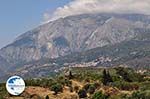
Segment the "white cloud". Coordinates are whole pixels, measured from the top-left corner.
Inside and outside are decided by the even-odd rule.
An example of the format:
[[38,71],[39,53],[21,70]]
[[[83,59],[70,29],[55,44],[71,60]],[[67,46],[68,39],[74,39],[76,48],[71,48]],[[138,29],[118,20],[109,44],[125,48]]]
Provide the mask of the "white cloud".
[[150,0],[73,0],[73,1],[66,5],[63,6],[65,7],[60,7],[55,10],[53,14],[45,13],[44,18],[44,20],[48,21],[57,19],[62,17],[62,18],[67,16],[74,15],[82,14],[87,13],[98,13],[102,12],[109,13],[135,13],[146,14],[150,14]]

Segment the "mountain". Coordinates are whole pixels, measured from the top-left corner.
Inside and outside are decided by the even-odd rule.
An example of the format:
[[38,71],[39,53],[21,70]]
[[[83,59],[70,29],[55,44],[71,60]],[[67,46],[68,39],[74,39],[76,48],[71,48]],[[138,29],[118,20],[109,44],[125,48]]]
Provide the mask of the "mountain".
[[[25,33],[17,38],[10,44],[6,46],[0,50],[0,63],[1,63],[0,67],[1,71],[5,70],[7,72],[15,71],[22,72],[29,72],[25,70],[33,69],[33,71],[38,70],[37,67],[43,69],[43,65],[39,66],[43,60],[42,64],[51,63],[46,66],[50,69],[52,67],[57,68],[61,65],[56,63],[64,64],[69,62],[70,63],[79,62],[77,63],[84,62],[89,62],[95,60],[100,60],[99,65],[110,66],[118,64],[125,63],[130,65],[138,62],[135,61],[142,62],[148,59],[149,61],[149,56],[147,56],[149,52],[150,22],[150,16],[146,15],[136,14],[110,14],[103,13],[99,14],[86,14],[71,16],[65,18],[61,18],[57,20],[47,23]],[[37,61],[36,65],[33,64]],[[102,62],[102,60],[108,62]],[[27,65],[28,62],[31,65]],[[138,57],[139,55],[140,59]],[[54,70],[56,69],[51,69]]]
[[[128,41],[123,41],[123,42],[112,45],[108,45],[103,47],[100,47],[92,49],[86,51],[73,53],[69,55],[64,56],[54,59],[48,59],[44,58],[37,61],[33,61],[28,63],[17,70],[14,74],[18,74],[24,77],[24,78],[41,77],[46,77],[50,75],[58,73],[66,68],[71,67],[102,67],[121,66],[126,66],[135,68],[135,70],[147,69],[150,70],[150,30],[145,33],[143,32],[142,36],[139,35],[133,39]],[[11,73],[6,76],[11,75],[13,75]]]

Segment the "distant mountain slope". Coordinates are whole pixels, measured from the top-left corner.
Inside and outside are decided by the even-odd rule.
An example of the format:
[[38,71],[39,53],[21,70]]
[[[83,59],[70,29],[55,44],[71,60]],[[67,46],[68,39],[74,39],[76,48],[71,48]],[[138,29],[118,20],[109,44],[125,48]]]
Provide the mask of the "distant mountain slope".
[[145,34],[143,30],[142,35],[141,34],[136,36],[136,37],[131,40],[127,41],[123,41],[123,42],[112,45],[108,45],[103,47],[100,47],[83,52],[79,53],[72,54],[64,57],[57,58],[56,64],[57,63],[63,63],[61,64],[68,63],[72,63],[89,62],[94,60],[99,59],[98,61],[101,61],[102,56],[104,59],[108,58],[111,60],[105,63],[108,63],[106,64],[100,63],[99,66],[113,66],[118,65],[125,64],[132,67],[137,67],[141,68],[145,67],[150,68],[150,30],[145,31]]
[[[136,69],[150,69],[150,30],[145,30],[147,31],[140,31],[142,32],[142,36],[141,33],[131,40],[127,41],[123,41],[123,42],[112,45],[108,45],[103,47],[100,47],[88,50],[88,51],[72,53],[72,54],[64,56],[54,59],[46,59],[44,58],[37,61],[33,61],[28,63],[17,70],[14,74],[18,74],[24,77],[24,78],[33,77],[46,77],[53,74],[58,72],[65,67],[76,66],[85,66],[85,67],[89,66],[93,66],[93,64],[97,64],[94,66],[103,67],[118,66],[122,65],[123,66],[127,66],[132,67]],[[11,75],[12,75],[12,73],[11,73],[6,76]]]
[[[2,70],[11,71],[15,71],[19,68],[25,68],[24,64],[38,60],[42,60],[47,59],[55,62],[61,63],[74,62],[90,61],[99,58],[103,58],[107,57],[110,62],[105,64],[99,63],[99,65],[110,66],[113,64],[117,64],[125,62],[127,64],[134,64],[135,61],[141,62],[145,60],[145,58],[149,60],[149,50],[150,20],[150,16],[146,15],[134,14],[106,14],[86,14],[74,16],[70,16],[65,18],[62,18],[57,20],[40,26],[35,29],[31,30],[20,36],[12,43],[8,45],[0,50],[0,56],[1,60],[0,61],[3,65],[0,68]],[[135,57],[140,57],[140,59],[144,59],[142,61]],[[29,68],[32,68],[33,64],[30,64]],[[71,54],[76,53],[78,54]]]

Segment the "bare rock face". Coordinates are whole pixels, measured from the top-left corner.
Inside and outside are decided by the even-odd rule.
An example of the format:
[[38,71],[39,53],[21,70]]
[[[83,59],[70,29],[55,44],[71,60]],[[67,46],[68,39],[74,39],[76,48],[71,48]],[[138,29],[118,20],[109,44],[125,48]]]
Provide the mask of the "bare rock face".
[[[35,60],[38,60],[44,58],[55,58],[69,54],[75,52],[79,52],[98,47],[102,47],[106,45],[110,45],[118,43],[132,39],[136,37],[137,33],[134,29],[150,29],[150,17],[145,15],[127,14],[121,14],[123,15],[117,14],[82,14],[84,15],[71,16],[64,18],[59,19],[40,26],[35,29],[32,30],[27,32],[20,36],[12,43],[8,45],[0,50],[0,56],[4,61],[5,59],[5,65],[6,63],[8,64],[4,66],[0,66],[0,68],[4,68],[11,69],[17,64],[21,64]],[[0,60],[0,63],[2,63],[2,60]]]

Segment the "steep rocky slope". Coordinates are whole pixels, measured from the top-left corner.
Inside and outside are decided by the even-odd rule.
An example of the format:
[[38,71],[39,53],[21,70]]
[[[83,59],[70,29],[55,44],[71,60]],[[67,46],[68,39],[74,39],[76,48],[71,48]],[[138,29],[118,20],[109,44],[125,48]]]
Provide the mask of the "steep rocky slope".
[[[84,15],[71,16],[64,18],[59,19],[40,26],[35,29],[32,30],[27,32],[20,36],[12,43],[8,45],[0,50],[0,59],[1,57],[0,63],[2,64],[0,67],[1,70],[10,71],[16,71],[16,69],[21,68],[22,68],[23,64],[30,62],[47,58],[55,58],[62,57],[69,54],[73,55],[72,53],[78,52],[82,52],[99,47],[100,47],[100,53],[101,51],[101,47],[109,46],[110,49],[106,55],[110,52],[116,50],[120,46],[116,46],[118,44],[122,44],[123,51],[125,46],[128,51],[128,46],[130,46],[134,49],[132,50],[136,50],[132,45],[132,41],[136,41],[133,45],[135,44],[136,46],[140,45],[138,44],[145,45],[149,44],[147,40],[148,39],[149,39],[150,20],[150,16],[146,15],[134,14],[106,14],[102,13],[104,14],[82,14]],[[131,42],[124,45],[122,42]],[[119,53],[114,53],[114,56],[118,54]],[[142,41],[142,43],[138,42],[138,40]],[[144,36],[143,33],[147,33]],[[149,48],[145,50],[149,51]],[[133,54],[137,52],[133,51]],[[84,60],[86,60],[85,57]],[[141,38],[143,37],[144,39]]]

